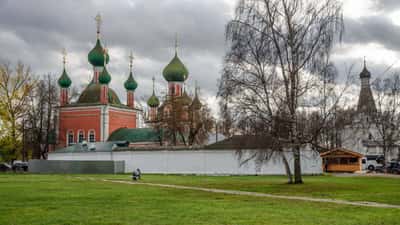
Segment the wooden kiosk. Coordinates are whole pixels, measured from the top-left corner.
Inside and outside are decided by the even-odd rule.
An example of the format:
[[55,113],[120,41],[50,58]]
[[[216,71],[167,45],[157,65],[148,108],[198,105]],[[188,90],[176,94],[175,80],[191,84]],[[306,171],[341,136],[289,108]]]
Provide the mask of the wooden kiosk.
[[323,171],[326,172],[352,172],[361,171],[362,169],[362,159],[363,155],[359,153],[345,149],[341,148],[336,148],[320,154],[320,155],[323,160]]

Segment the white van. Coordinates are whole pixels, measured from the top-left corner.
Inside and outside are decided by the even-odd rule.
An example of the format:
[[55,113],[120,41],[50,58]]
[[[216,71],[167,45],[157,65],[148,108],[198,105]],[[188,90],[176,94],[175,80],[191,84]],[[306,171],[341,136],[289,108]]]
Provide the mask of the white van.
[[366,155],[366,156],[362,158],[362,169],[365,170],[374,171],[376,167],[383,166],[382,161],[383,163],[384,158],[383,155]]

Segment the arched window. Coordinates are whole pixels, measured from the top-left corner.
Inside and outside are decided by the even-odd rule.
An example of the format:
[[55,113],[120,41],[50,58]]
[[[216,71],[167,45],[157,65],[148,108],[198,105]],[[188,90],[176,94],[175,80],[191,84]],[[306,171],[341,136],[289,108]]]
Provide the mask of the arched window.
[[74,144],[74,135],[73,130],[72,132],[71,130],[67,132],[67,146],[69,146],[73,144]]
[[95,135],[95,131],[94,130],[90,130],[88,134],[88,138],[89,142],[96,142]]
[[82,130],[79,130],[78,133],[78,143],[81,143],[85,140],[84,133]]

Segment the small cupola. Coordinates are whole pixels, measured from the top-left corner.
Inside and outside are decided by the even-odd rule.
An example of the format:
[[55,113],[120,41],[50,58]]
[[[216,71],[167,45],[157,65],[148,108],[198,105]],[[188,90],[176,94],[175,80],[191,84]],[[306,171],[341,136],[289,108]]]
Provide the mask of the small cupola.
[[133,62],[132,62],[134,58],[132,54],[132,52],[129,57],[130,61],[130,70],[128,78],[125,82],[124,85],[125,89],[129,91],[135,91],[138,86],[138,85],[134,78],[133,77],[132,66]]
[[148,100],[147,103],[148,106],[152,108],[158,107],[160,105],[160,101],[159,100],[155,94],[154,86],[155,84],[155,79],[153,76],[153,90],[152,94]]
[[[111,80],[111,76],[107,70],[105,62],[104,63],[104,68],[100,75],[99,76],[99,82],[100,84],[104,84],[108,85]],[[109,54],[107,54],[107,49],[104,49],[104,57]]]
[[360,78],[371,78],[371,74],[368,70],[366,66],[366,61],[364,58],[364,67],[361,73],[360,74]]
[[66,71],[66,54],[67,54],[65,49],[63,49],[63,70],[62,74],[58,80],[58,85],[62,88],[69,88],[72,83],[72,82],[68,75]]

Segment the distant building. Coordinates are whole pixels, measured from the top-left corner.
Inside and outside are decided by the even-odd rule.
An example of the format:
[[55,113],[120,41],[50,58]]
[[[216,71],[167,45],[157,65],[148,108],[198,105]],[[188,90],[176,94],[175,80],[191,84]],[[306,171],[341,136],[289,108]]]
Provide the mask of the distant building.
[[[375,123],[373,121],[373,117],[377,110],[370,84],[371,73],[367,69],[366,63],[364,60],[364,68],[360,74],[361,86],[358,102],[356,114],[351,124],[347,126],[342,136],[342,146],[347,149],[366,155],[383,155],[382,142]],[[388,156],[389,160],[397,158],[400,145],[393,145]]]
[[[148,126],[155,128],[164,132],[172,129],[171,125],[175,123],[180,127],[178,128],[185,138],[187,138],[191,127],[196,123],[194,123],[200,116],[200,111],[202,107],[198,94],[198,87],[195,88],[195,94],[193,98],[188,95],[185,88],[185,83],[189,76],[189,72],[178,56],[177,49],[177,41],[176,39],[175,55],[169,64],[163,69],[163,77],[168,83],[168,93],[164,97],[164,101],[161,102],[155,93],[154,84],[154,77],[153,80],[153,90],[152,94],[147,101],[148,110],[145,119]],[[168,141],[163,140],[164,144],[169,144]],[[184,144],[178,140],[179,144]]]

